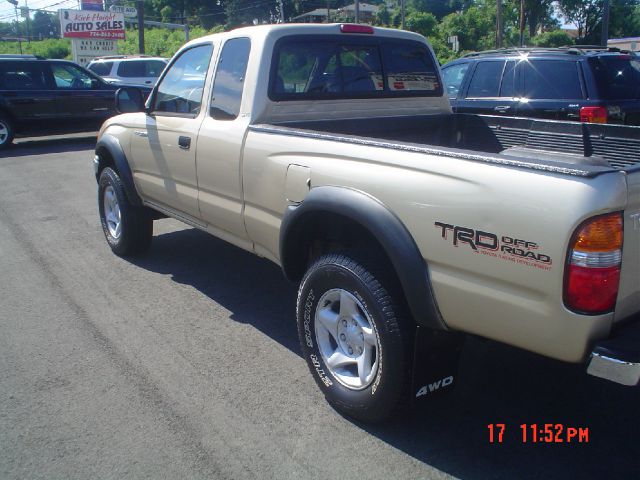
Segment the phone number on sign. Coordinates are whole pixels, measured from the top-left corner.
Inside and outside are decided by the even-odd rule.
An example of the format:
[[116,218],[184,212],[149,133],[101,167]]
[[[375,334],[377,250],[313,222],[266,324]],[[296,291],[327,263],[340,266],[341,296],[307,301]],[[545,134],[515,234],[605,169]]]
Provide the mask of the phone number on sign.
[[[530,424],[520,424],[520,439],[522,443],[589,443],[589,436],[590,432],[588,427],[578,427],[568,426],[558,423],[552,423],[538,424],[534,423]],[[489,443],[503,443],[504,439],[504,435],[507,428],[506,424],[498,423],[487,424],[489,439]]]

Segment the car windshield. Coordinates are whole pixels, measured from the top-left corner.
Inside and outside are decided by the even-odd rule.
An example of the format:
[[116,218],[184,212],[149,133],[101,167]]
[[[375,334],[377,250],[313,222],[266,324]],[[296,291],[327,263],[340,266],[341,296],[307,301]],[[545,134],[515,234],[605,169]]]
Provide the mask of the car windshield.
[[594,71],[598,89],[601,98],[606,99],[640,99],[640,58],[629,55],[617,55],[615,56],[600,56],[589,60]]

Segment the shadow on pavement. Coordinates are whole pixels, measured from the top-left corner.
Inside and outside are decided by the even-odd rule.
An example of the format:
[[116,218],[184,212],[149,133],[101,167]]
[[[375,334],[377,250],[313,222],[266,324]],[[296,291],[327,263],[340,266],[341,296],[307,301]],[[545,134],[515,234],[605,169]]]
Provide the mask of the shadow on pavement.
[[92,132],[85,135],[75,135],[71,137],[44,137],[40,138],[36,137],[17,139],[15,144],[9,146],[5,149],[0,151],[0,158],[11,158],[38,155],[86,150],[94,150],[96,143],[96,133]]
[[[462,479],[577,479],[600,478],[615,479],[640,478],[640,391],[586,376],[582,366],[561,363],[500,344],[471,337],[465,346],[456,388],[451,394],[425,403],[404,417],[379,426],[356,424],[362,429],[419,461]],[[156,236],[150,254],[133,262],[150,271],[172,275],[174,281],[190,285],[231,311],[233,320],[250,324],[268,336],[299,355],[295,321],[296,287],[286,280],[277,266],[196,230],[191,229]],[[564,434],[558,436],[565,440],[567,427],[587,427],[589,443],[523,443],[520,424],[537,424],[540,430],[548,423],[564,425]],[[503,443],[489,443],[488,424],[505,424]]]

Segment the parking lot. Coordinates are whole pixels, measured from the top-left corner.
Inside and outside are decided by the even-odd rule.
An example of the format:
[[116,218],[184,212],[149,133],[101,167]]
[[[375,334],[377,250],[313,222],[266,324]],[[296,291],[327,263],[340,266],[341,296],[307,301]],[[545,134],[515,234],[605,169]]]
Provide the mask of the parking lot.
[[[637,478],[640,471],[639,391],[585,376],[582,366],[563,364],[499,344],[471,337],[466,344],[457,387],[453,393],[384,425],[366,426],[339,415],[326,404],[299,352],[295,323],[296,286],[287,282],[277,266],[173,220],[156,221],[152,250],[133,261],[113,256],[99,226],[92,164],[94,137],[79,135],[69,138],[23,140],[0,155],[0,479],[173,478],[458,478],[462,479]],[[539,443],[523,442],[520,424],[550,424],[589,428],[588,442]],[[488,424],[505,424],[503,441],[490,443]]]

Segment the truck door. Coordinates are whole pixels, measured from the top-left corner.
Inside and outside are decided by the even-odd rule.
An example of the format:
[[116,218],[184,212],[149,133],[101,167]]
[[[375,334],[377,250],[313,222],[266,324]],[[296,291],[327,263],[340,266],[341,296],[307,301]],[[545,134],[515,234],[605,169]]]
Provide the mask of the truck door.
[[569,61],[562,59],[533,59],[519,63],[522,75],[523,90],[522,95],[516,109],[516,116],[530,117],[557,120],[579,119],[579,106],[584,102],[585,94],[582,87],[582,83],[577,61]]
[[194,46],[182,52],[172,63],[161,79],[153,96],[150,114],[137,114],[132,119],[131,149],[129,159],[133,170],[134,180],[143,197],[175,211],[183,213],[195,218],[200,218],[198,206],[195,153],[197,136],[206,108],[202,108],[202,101],[205,85],[205,80],[214,45],[209,42]]
[[498,115],[514,115],[516,103],[515,95],[515,61],[495,60],[477,61],[463,98],[458,97],[456,101],[456,112],[463,113]]
[[228,40],[223,44],[217,66],[207,113],[199,132],[196,161],[198,172],[199,206],[203,220],[217,229],[230,233],[237,238],[248,239],[242,215],[243,201],[240,160],[245,136],[249,122],[248,102],[242,103],[246,72],[251,48],[251,44],[249,38],[234,38]]

